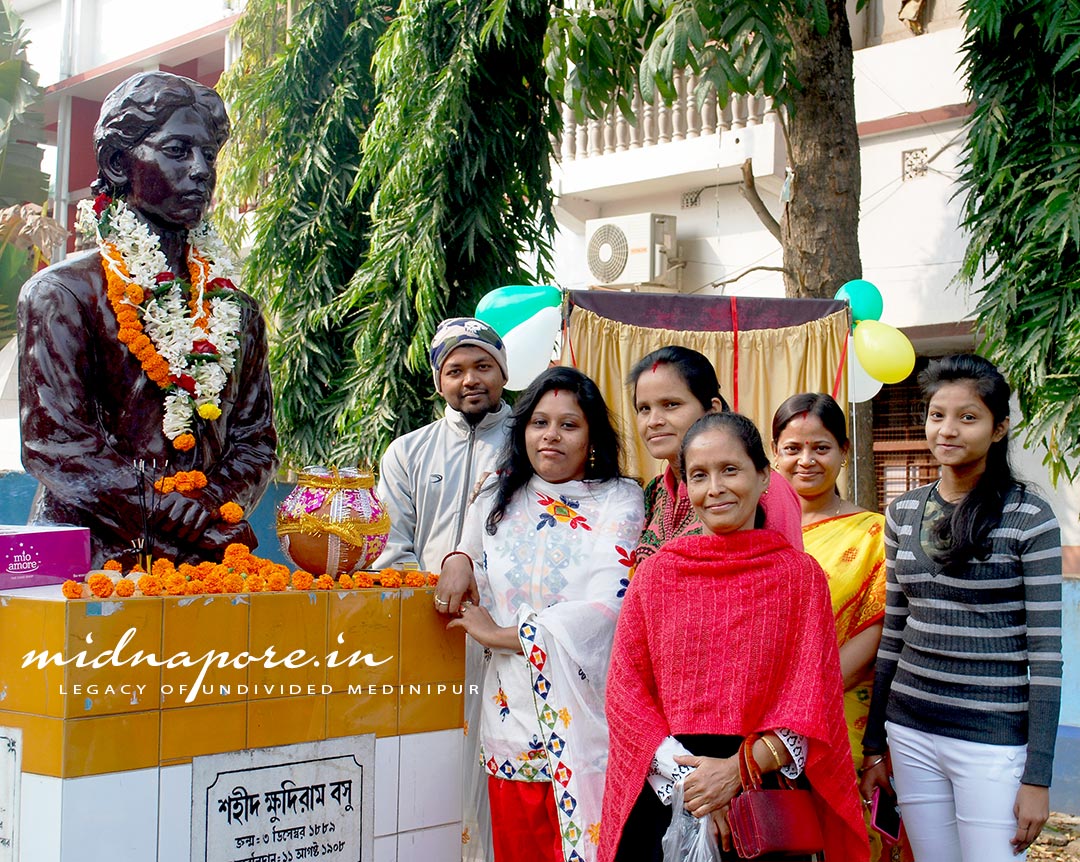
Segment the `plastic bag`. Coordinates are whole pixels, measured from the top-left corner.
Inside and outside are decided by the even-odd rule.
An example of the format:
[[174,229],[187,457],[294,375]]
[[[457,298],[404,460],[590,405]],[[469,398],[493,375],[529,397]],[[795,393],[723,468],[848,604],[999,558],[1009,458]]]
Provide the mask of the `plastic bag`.
[[674,786],[671,795],[672,818],[671,824],[663,836],[662,845],[664,862],[721,862],[720,851],[713,833],[714,829],[710,815],[698,818],[685,810],[683,783],[680,779]]

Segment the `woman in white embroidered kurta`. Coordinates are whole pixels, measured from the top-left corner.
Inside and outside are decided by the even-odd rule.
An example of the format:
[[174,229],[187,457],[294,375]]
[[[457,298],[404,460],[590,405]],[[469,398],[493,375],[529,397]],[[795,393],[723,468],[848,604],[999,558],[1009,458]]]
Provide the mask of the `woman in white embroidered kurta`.
[[452,621],[490,650],[481,690],[480,761],[489,778],[495,859],[540,858],[570,860],[595,858],[607,751],[603,696],[615,624],[643,520],[642,492],[635,482],[618,477],[618,441],[595,383],[571,368],[547,370],[518,400],[512,421],[510,442],[498,476],[485,485],[468,513],[459,553],[447,559],[443,567],[472,566],[482,606],[464,603],[461,620]]

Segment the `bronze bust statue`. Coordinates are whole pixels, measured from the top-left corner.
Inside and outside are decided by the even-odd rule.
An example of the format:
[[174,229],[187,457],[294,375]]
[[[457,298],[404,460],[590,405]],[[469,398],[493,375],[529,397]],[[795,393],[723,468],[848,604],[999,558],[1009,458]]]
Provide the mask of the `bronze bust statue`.
[[[255,300],[232,285],[225,250],[203,221],[215,186],[216,158],[230,131],[223,101],[212,89],[177,75],[151,71],[128,79],[105,98],[94,136],[99,171],[93,208],[81,204],[81,218],[97,234],[97,250],[71,257],[36,274],[22,289],[18,305],[20,406],[24,466],[40,483],[31,514],[31,523],[81,525],[91,529],[94,565],[112,557],[130,557],[133,548],[179,562],[218,557],[228,542],[256,543],[248,521],[221,515],[221,506],[233,502],[248,513],[260,500],[277,464],[264,322]],[[185,481],[169,481],[181,470]]]

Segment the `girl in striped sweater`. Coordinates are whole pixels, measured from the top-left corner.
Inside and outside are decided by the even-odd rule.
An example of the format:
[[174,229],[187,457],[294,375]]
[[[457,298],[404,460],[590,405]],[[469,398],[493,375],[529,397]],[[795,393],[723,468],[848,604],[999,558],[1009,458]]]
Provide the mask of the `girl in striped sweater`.
[[886,514],[887,604],[883,636],[878,653],[872,702],[863,744],[862,795],[868,802],[875,788],[890,795],[890,767],[916,862],[998,862],[1024,855],[1046,821],[1061,687],[1061,556],[1059,527],[1047,502],[1014,478],[1008,462],[1009,386],[991,362],[972,354],[933,361],[919,379],[928,402],[925,436],[942,472],[938,481],[905,494],[890,505]]

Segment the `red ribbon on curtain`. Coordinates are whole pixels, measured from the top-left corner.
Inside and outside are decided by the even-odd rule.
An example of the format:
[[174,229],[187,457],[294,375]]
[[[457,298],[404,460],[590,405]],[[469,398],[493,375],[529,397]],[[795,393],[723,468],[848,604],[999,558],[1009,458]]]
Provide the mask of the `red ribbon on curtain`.
[[836,373],[831,394],[834,400],[837,399],[841,383],[842,375],[844,369],[846,365],[846,359],[849,339],[845,338],[839,363]]
[[732,409],[737,413],[739,409],[739,371],[738,318],[736,296],[730,297],[733,338],[733,352],[734,356],[733,369],[733,400]]

